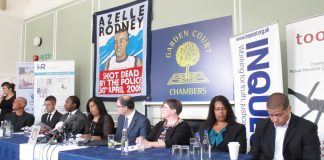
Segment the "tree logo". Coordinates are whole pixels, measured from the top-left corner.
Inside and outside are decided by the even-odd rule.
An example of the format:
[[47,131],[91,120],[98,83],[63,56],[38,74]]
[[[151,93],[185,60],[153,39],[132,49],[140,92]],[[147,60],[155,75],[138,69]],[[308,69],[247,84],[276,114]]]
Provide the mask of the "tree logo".
[[190,72],[189,69],[190,67],[195,65],[199,61],[200,55],[199,49],[195,43],[188,41],[179,46],[176,53],[176,60],[178,65],[185,68],[185,73],[174,73],[170,79],[167,84],[170,85],[182,84],[199,83],[208,83],[209,81],[205,75],[201,72]]

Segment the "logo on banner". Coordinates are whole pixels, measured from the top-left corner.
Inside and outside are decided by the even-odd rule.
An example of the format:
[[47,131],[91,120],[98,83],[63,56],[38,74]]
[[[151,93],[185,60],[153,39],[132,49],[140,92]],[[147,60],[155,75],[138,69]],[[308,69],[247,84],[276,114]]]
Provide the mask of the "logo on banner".
[[321,117],[321,115],[324,111],[324,100],[313,98],[315,99],[311,99],[314,93],[320,82],[316,82],[313,87],[308,95],[309,96],[306,96],[293,90],[289,88],[288,89],[288,93],[293,95],[298,99],[304,103],[308,106],[309,110],[302,115],[300,116],[303,118],[304,118],[309,114],[314,111],[318,111],[315,121],[315,124],[319,124],[318,123]]
[[40,63],[38,64],[37,65],[37,70],[45,70],[46,66],[46,64]]
[[167,59],[172,57],[172,52],[177,43],[181,43],[179,41],[183,42],[182,39],[186,38],[188,39],[193,38],[199,41],[201,43],[196,43],[190,40],[188,40],[178,46],[176,53],[175,59],[179,67],[181,67],[185,68],[184,72],[180,73],[173,73],[167,84],[168,85],[188,84],[197,83],[209,83],[209,81],[207,77],[203,72],[195,71],[197,72],[190,72],[190,68],[198,63],[201,55],[198,45],[200,45],[204,50],[207,54],[211,53],[211,46],[207,36],[203,34],[203,33],[196,30],[189,32],[189,30],[185,30],[177,34],[177,36],[173,37],[169,44],[171,46],[166,50],[168,51],[166,55]]
[[176,54],[176,60],[178,65],[185,68],[185,73],[174,73],[170,79],[167,84],[170,85],[182,84],[199,83],[208,83],[209,81],[203,72],[190,72],[189,69],[190,67],[195,65],[199,61],[200,55],[199,49],[195,43],[188,41],[178,47]]

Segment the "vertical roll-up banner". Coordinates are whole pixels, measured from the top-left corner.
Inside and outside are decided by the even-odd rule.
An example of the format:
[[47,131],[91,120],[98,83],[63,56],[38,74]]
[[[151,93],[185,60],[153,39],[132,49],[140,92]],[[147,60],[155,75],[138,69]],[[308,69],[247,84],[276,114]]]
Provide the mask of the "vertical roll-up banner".
[[17,63],[16,64],[17,76],[16,89],[16,93],[17,97],[23,97],[27,99],[27,106],[25,107],[25,111],[32,114],[34,113],[34,63],[32,62],[19,62]]
[[34,62],[34,95],[35,99],[34,104],[34,109],[35,123],[41,122],[41,117],[46,111],[44,105],[44,101],[47,96],[51,95],[55,96],[57,100],[56,105],[56,109],[61,113],[66,113],[64,106],[67,97],[74,95],[75,85],[75,61],[40,61],[38,62]]
[[245,124],[247,133],[248,149],[250,145],[250,140],[252,140],[256,122],[264,118],[268,117],[266,106],[266,102],[269,96],[270,95],[275,92],[283,92],[282,71],[279,31],[277,23],[240,35],[235,36],[230,39],[234,74],[234,91],[235,113],[237,118],[237,122]]
[[324,111],[324,95],[323,97],[324,89],[324,15],[314,17],[291,23],[286,25],[287,47],[288,71],[288,91],[290,102],[292,109],[295,114],[313,122],[318,125],[318,134],[321,141],[321,157],[324,158],[324,117],[321,116]]

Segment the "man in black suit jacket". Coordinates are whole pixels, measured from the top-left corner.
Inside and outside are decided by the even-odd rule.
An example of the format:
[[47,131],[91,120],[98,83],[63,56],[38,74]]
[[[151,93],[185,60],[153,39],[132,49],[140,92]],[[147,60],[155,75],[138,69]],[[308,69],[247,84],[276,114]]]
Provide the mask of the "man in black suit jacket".
[[9,113],[5,115],[5,120],[10,121],[11,121],[11,125],[13,125],[13,131],[16,132],[21,132],[23,131],[22,128],[27,126],[31,127],[34,123],[35,119],[33,115],[28,113],[24,111],[25,106],[27,105],[27,101],[25,98],[21,97],[17,97],[14,101],[13,104],[13,112]]
[[299,159],[320,160],[320,143],[317,131],[317,125],[309,121],[299,117],[291,113],[291,107],[287,96],[281,93],[273,93],[269,98],[267,102],[267,107],[269,118],[261,120],[257,123],[250,153],[251,153],[254,159],[270,160],[275,159],[297,160]]
[[[134,107],[135,107],[133,98],[129,96],[125,95],[118,98],[116,103],[117,111],[120,115],[118,118],[118,125],[115,137],[116,141],[121,141],[122,131],[124,128],[128,130],[127,131],[128,141],[129,145],[135,145],[136,138],[140,136],[146,137],[150,131],[150,123],[148,119],[143,115],[135,110]],[[127,123],[125,123],[126,117],[127,119]]]
[[49,96],[45,98],[44,106],[46,107],[47,113],[43,114],[41,118],[41,122],[49,126],[51,130],[52,130],[59,121],[62,115],[61,113],[57,111],[55,107],[56,105],[56,98],[53,96]]

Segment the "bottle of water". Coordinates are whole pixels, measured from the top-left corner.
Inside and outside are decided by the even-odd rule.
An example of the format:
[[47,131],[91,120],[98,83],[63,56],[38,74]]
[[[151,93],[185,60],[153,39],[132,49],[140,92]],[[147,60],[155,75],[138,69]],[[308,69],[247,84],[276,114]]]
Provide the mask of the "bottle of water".
[[6,129],[7,121],[5,120],[4,119],[2,127],[3,129],[3,137],[6,138]]
[[206,160],[210,160],[211,158],[211,146],[208,134],[208,130],[204,130],[204,136],[202,144],[203,155],[203,159]]
[[4,128],[3,127],[4,123],[5,122],[1,121],[0,132],[0,138],[3,138],[4,134]]
[[5,137],[7,138],[11,138],[12,136],[12,132],[11,121],[7,121],[6,125],[5,126],[5,130],[4,134],[5,132]]
[[195,138],[197,139],[193,147],[193,154],[194,160],[202,160],[202,149],[200,140],[200,136],[199,132],[196,132],[195,134]]
[[123,129],[122,131],[121,144],[121,154],[124,155],[128,155],[128,140],[127,133],[127,129]]

